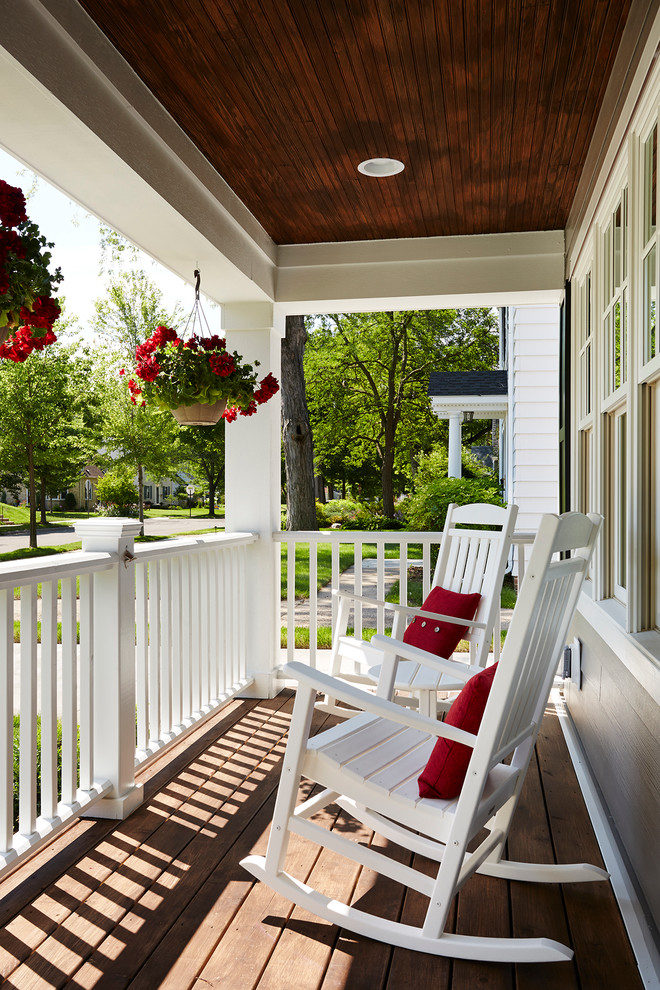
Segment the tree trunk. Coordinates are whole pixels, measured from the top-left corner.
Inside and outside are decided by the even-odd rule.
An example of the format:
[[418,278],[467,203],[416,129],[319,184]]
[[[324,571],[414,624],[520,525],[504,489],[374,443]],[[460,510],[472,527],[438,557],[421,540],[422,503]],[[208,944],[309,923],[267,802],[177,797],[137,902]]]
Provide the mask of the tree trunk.
[[140,462],[137,466],[138,480],[138,513],[141,524],[140,536],[144,536],[144,501],[143,466]]
[[307,338],[303,316],[287,316],[286,321],[286,335],[282,343],[282,355],[281,372],[282,427],[285,462],[287,505],[287,530],[317,530],[314,494],[314,475],[312,435],[306,399],[303,363],[304,349]]
[[387,446],[384,452],[381,474],[381,482],[383,502],[383,513],[388,518],[394,518],[394,496],[393,479],[394,457],[394,447]]
[[207,479],[209,486],[209,518],[215,518],[215,502],[216,484],[215,480],[209,475]]
[[36,500],[36,488],[35,471],[33,453],[33,446],[31,442],[27,445],[28,457],[28,473],[29,507],[29,548],[37,548]]
[[393,478],[394,470],[395,446],[396,425],[392,413],[388,411],[384,425],[383,447],[381,473],[381,481],[383,501],[383,513],[388,518],[394,518],[394,482]]
[[[46,491],[44,479],[42,478],[40,483],[41,485],[40,510],[40,522],[43,526],[47,525],[46,504]],[[51,511],[52,509],[52,497],[51,499]]]

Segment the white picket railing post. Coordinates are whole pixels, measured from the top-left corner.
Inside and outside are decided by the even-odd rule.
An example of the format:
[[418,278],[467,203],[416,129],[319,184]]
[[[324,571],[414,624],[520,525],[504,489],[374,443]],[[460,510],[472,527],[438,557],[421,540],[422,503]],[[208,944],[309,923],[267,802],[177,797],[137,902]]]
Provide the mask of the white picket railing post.
[[134,539],[141,527],[139,522],[122,518],[85,520],[75,524],[76,533],[82,540],[84,552],[109,552],[117,555],[116,563],[112,568],[94,573],[94,772],[97,780],[110,780],[113,789],[90,809],[90,817],[124,819],[143,801],[143,788],[135,784],[135,734],[136,704],[135,671],[135,572],[133,561]]

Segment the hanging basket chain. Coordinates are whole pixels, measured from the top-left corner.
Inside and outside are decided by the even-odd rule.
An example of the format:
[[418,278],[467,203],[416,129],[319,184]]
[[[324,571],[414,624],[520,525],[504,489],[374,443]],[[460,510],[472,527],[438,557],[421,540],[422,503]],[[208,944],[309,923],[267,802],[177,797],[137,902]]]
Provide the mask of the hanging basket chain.
[[184,328],[183,337],[194,336],[196,327],[199,327],[199,335],[211,337],[212,335],[209,323],[203,309],[200,296],[201,273],[199,269],[194,269],[195,287],[195,296],[192,308]]

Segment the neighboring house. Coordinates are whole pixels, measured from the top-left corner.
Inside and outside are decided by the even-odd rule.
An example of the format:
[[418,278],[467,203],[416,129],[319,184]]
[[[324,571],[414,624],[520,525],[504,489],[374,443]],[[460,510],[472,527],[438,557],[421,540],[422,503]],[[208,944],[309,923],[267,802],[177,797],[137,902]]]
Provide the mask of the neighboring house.
[[461,424],[468,419],[491,419],[497,422],[499,441],[499,469],[505,500],[519,505],[517,529],[521,531],[536,531],[542,513],[559,511],[559,446],[557,424],[559,412],[559,306],[517,306],[501,310],[501,369],[463,372],[437,372],[430,376],[429,393],[434,414],[449,420],[449,477],[458,477],[461,473]]
[[89,464],[84,468],[82,473],[76,484],[69,489],[76,499],[77,506],[81,508],[90,509],[96,505],[96,489],[99,479],[104,476],[105,471],[93,464]]

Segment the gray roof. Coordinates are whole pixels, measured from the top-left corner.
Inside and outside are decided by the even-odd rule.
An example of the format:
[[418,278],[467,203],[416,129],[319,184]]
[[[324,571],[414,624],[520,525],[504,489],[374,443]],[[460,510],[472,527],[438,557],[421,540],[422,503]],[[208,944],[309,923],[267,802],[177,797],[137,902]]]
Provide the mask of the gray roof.
[[480,370],[476,371],[448,372],[431,372],[428,392],[431,397],[449,397],[469,395],[500,396],[507,396],[507,370]]

